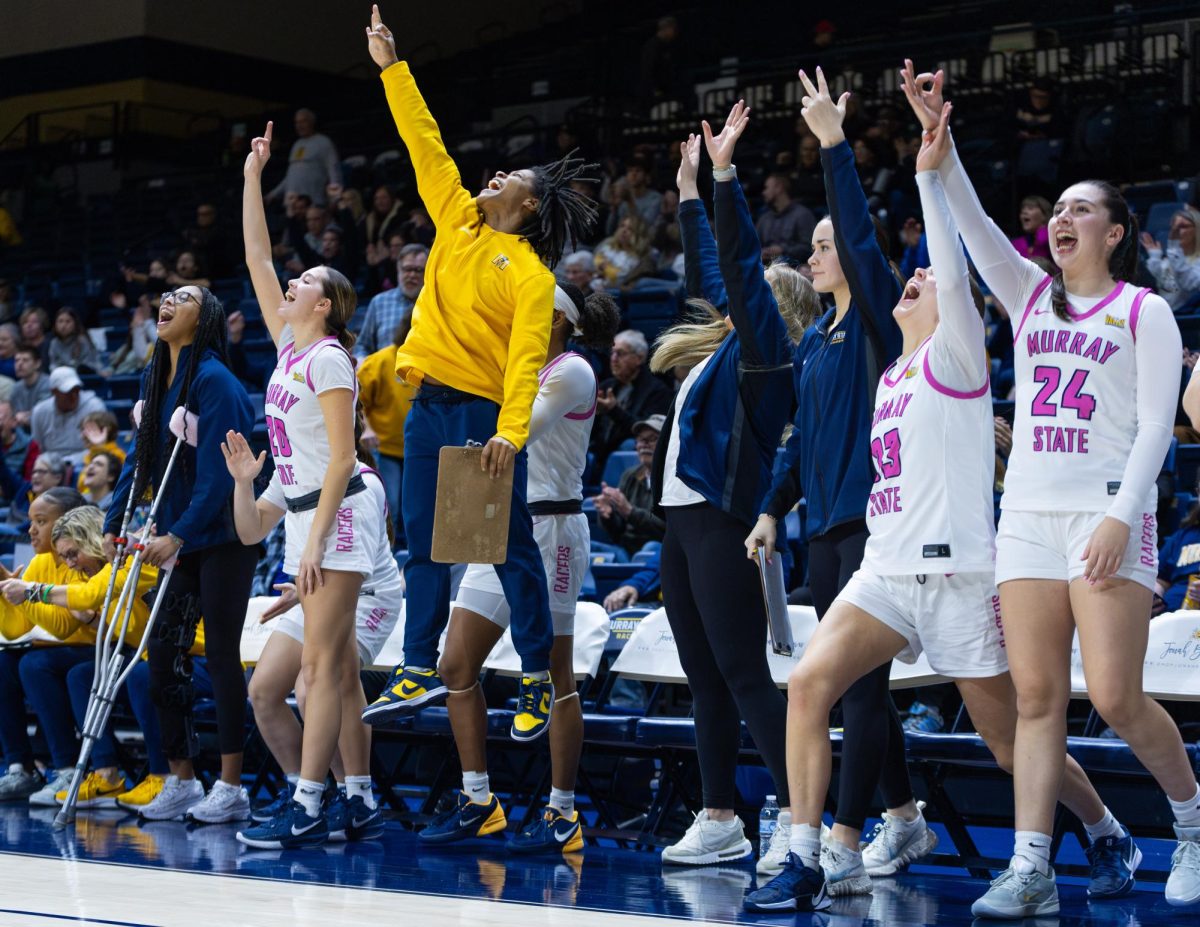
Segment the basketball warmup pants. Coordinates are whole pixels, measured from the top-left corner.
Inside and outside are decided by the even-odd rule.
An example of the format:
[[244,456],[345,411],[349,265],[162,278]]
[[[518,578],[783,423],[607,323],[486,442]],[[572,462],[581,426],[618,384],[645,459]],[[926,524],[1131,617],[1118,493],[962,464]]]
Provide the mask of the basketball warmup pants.
[[[905,757],[904,733],[889,688],[891,660],[854,683],[841,699],[844,730],[835,823],[862,830],[878,784],[885,807],[898,808],[913,798]],[[868,533],[865,523],[858,520],[835,527],[809,542],[809,565],[810,587],[818,620],[824,616],[841,590],[861,564]]]
[[[423,386],[418,392],[405,423],[405,460],[402,486],[404,527],[409,546],[409,558],[405,565],[406,595],[404,650],[406,665],[431,668],[437,666],[439,638],[449,619],[451,591],[450,565],[432,561],[431,552],[439,457],[442,446],[465,446],[469,440],[484,444],[495,435],[499,411],[498,403],[448,387]],[[525,673],[548,671],[553,635],[546,578],[527,503],[527,453],[523,448],[514,458],[514,472],[506,563],[494,565],[512,612],[511,635]]]

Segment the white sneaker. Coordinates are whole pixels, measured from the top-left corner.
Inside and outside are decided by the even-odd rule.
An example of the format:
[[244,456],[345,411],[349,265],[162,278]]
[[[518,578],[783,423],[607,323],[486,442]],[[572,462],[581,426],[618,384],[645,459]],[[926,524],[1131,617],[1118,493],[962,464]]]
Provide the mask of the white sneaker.
[[1177,906],[1190,905],[1200,901],[1200,827],[1183,827],[1177,824],[1174,827],[1179,842],[1172,858],[1171,871],[1165,887],[1165,898],[1168,903]]
[[752,853],[752,845],[745,836],[743,823],[736,815],[732,820],[725,822],[714,821],[709,818],[706,810],[701,810],[683,837],[675,844],[664,849],[662,853],[662,864],[667,865],[708,865],[744,859]]
[[[869,841],[862,851],[863,862],[868,875],[876,878],[890,876],[905,866],[931,853],[938,844],[937,835],[928,827],[922,813],[917,822],[909,822],[885,812],[881,823],[877,825]],[[924,802],[918,802],[919,812],[924,806]]]
[[767,851],[757,862],[756,869],[757,875],[772,878],[780,873],[789,850],[791,825],[779,820],[769,842]]
[[246,790],[239,786],[232,786],[219,779],[206,796],[186,809],[186,817],[190,820],[206,824],[216,824],[243,821],[251,817],[251,808]]
[[167,777],[162,790],[154,800],[140,809],[139,815],[142,819],[152,821],[181,821],[188,808],[204,798],[204,789],[198,779],[180,780],[175,774]]
[[827,892],[834,897],[871,894],[872,890],[871,879],[864,866],[863,854],[835,842],[821,846],[820,865],[825,876]]
[[69,790],[72,780],[74,771],[73,767],[57,770],[42,788],[29,796],[29,805],[37,807],[59,807],[62,803],[56,799],[57,792]]
[[17,801],[24,800],[34,793],[38,791],[42,784],[42,778],[36,769],[28,772],[21,763],[14,763],[9,765],[7,773],[0,777],[0,801]]

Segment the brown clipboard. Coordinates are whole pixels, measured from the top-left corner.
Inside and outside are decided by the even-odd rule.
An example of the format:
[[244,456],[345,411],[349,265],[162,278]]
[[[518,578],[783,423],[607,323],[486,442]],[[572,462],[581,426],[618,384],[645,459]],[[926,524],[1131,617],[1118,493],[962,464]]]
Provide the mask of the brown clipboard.
[[504,563],[506,559],[514,469],[511,465],[500,477],[494,479],[481,468],[482,446],[465,447],[445,446],[440,449],[431,556],[435,563]]

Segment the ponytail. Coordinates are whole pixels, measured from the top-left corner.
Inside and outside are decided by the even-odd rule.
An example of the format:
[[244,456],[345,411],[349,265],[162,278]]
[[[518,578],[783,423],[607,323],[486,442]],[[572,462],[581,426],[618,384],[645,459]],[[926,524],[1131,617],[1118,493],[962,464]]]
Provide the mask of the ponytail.
[[[1108,270],[1113,279],[1126,282],[1133,282],[1136,276],[1138,263],[1138,224],[1136,218],[1131,212],[1125,199],[1113,185],[1104,181],[1091,180],[1080,182],[1095,187],[1101,194],[1101,203],[1107,211],[1111,222],[1123,226],[1123,235],[1108,257]],[[1061,269],[1054,275],[1050,289],[1052,310],[1057,317],[1064,321],[1071,321],[1068,309],[1067,297]]]
[[357,293],[352,283],[342,273],[331,267],[324,265],[322,277],[322,294],[331,301],[331,305],[326,322],[328,332],[336,337],[340,345],[350,354],[356,341],[354,333],[348,330],[347,326],[357,307]]
[[730,328],[723,314],[710,303],[703,300],[695,299],[687,301],[692,311],[689,315],[689,320],[673,326],[660,334],[655,343],[655,349],[650,362],[650,370],[655,373],[665,373],[677,366],[692,367],[709,357],[730,334]]

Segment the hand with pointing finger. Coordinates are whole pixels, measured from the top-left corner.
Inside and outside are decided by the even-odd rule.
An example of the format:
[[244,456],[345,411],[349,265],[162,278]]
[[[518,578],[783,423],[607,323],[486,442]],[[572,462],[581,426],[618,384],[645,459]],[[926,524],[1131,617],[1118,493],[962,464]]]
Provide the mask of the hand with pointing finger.
[[371,24],[366,30],[370,55],[374,61],[383,71],[398,61],[394,38],[391,32],[382,22],[378,4],[372,6]]
[[273,129],[273,122],[269,121],[267,125],[263,136],[254,138],[251,143],[250,151],[247,156],[244,168],[244,175],[248,177],[261,177],[262,172],[271,155],[271,145]]

